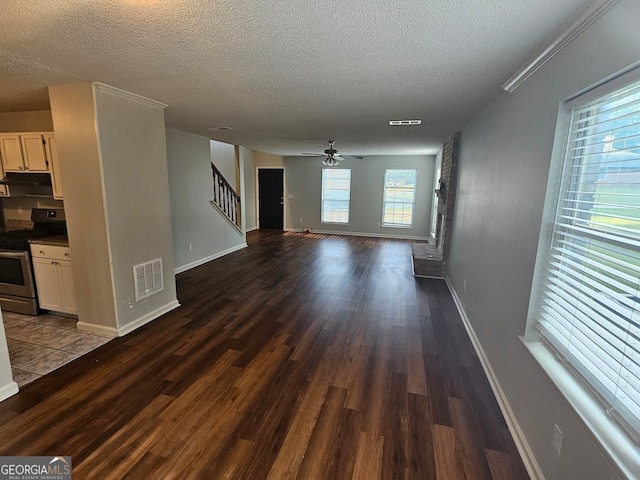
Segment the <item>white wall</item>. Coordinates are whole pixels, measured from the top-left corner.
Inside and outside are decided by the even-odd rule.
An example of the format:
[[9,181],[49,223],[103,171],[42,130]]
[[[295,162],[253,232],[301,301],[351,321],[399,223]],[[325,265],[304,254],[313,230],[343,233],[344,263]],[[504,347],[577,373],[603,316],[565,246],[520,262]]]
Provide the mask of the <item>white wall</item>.
[[[210,142],[208,138],[171,129],[166,129],[167,154],[169,174],[170,207],[173,236],[173,255],[176,271],[183,271],[230,252],[246,246],[246,241],[210,203],[213,198],[213,182],[210,164]],[[189,244],[193,248],[189,252]]]
[[93,330],[117,336],[117,325],[110,259],[100,155],[96,126],[96,116],[92,83],[75,85],[55,86],[49,88],[49,94],[60,166],[60,173],[63,180],[65,210],[72,260],[79,319],[81,323],[91,324]]
[[[313,157],[284,157],[286,197],[294,196],[285,200],[285,229],[300,229],[309,227],[316,231],[328,231],[370,235],[427,239],[429,235],[435,156],[428,155],[420,156],[369,156],[361,160],[355,159],[345,161],[339,166],[351,169],[351,197],[349,225],[320,224],[321,208],[322,159]],[[417,169],[417,186],[413,228],[390,228],[377,226],[382,221],[384,173],[386,168],[397,169]]]
[[255,162],[256,152],[244,147],[240,147],[239,150],[240,157],[243,167],[244,194],[243,199],[243,213],[244,231],[247,232],[257,228],[256,201],[256,164]]
[[[559,104],[563,100],[640,59],[640,1],[621,0],[617,5],[511,94],[505,93],[463,131],[459,172],[458,194],[449,271],[450,278],[510,405],[546,479],[571,480],[616,478],[616,470],[580,420],[569,409],[559,393],[542,372],[518,338],[525,333],[529,298]],[[554,424],[558,424],[564,434],[561,457],[557,455],[551,444]]]
[[235,150],[234,145],[229,144],[212,140],[210,140],[210,160],[222,174],[227,181],[237,193],[236,181]]

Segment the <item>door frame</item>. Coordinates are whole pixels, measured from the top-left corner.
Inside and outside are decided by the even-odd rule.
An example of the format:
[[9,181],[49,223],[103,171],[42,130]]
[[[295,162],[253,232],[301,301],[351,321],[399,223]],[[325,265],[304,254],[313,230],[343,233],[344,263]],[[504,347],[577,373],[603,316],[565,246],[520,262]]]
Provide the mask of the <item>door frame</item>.
[[258,230],[260,229],[259,206],[260,208],[259,171],[262,170],[283,170],[283,190],[282,194],[283,202],[282,206],[283,226],[283,231],[287,231],[287,225],[285,212],[287,208],[286,180],[285,167],[283,166],[257,166],[255,176],[255,188],[256,226]]

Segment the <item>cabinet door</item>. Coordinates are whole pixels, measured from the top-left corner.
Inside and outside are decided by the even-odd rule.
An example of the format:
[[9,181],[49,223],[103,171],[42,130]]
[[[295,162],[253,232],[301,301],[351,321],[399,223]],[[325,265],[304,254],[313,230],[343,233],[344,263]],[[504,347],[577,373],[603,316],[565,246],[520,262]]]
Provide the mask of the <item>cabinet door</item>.
[[52,179],[53,197],[56,199],[63,199],[62,185],[60,177],[59,160],[57,153],[56,143],[54,134],[44,134],[45,143],[47,156]]
[[40,308],[49,310],[62,311],[63,306],[61,290],[60,286],[58,261],[47,259],[37,258],[33,258],[33,264],[37,290],[37,297]]
[[62,298],[63,309],[62,312],[73,314],[77,314],[77,307],[75,290],[73,280],[72,266],[70,261],[61,261],[59,264],[59,270],[61,282]]
[[22,148],[20,138],[20,136],[16,134],[8,134],[6,135],[0,135],[0,155],[2,158],[3,166],[5,171],[23,171],[25,168],[23,161]]
[[47,158],[42,134],[24,134],[20,135],[22,146],[23,155],[25,167],[28,170],[34,172],[47,172],[49,171]]

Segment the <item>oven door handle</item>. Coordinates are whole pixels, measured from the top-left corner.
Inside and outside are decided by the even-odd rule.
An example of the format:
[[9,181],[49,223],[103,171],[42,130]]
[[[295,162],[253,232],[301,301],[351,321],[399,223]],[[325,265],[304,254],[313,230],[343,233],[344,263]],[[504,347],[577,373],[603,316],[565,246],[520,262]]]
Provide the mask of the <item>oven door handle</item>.
[[13,258],[28,257],[28,252],[26,251],[4,250],[0,250],[0,258]]

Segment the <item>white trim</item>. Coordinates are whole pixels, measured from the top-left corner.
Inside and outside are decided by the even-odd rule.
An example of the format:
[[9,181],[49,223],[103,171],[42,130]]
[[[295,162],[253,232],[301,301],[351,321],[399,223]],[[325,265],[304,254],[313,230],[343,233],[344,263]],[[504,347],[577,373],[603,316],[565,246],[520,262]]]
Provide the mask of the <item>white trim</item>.
[[118,335],[117,329],[113,327],[104,326],[102,325],[79,321],[76,325],[76,327],[78,330],[91,333],[110,338],[116,338]]
[[0,387],[0,402],[18,393],[19,389],[17,384],[14,380]]
[[123,99],[133,103],[160,110],[166,108],[168,105],[142,96],[108,85],[98,82],[93,83],[95,89],[105,94]]
[[[313,233],[322,234],[334,235],[355,236],[361,237],[384,238],[395,239],[418,240],[428,240],[429,237],[421,236],[393,235],[395,234],[384,234],[361,232],[333,231],[312,229]],[[285,228],[284,231],[289,232],[295,232],[302,233],[304,229],[289,228]]]
[[569,22],[546,44],[523,65],[502,85],[502,89],[511,93],[522,83],[573,40],[618,2],[618,0],[596,0],[589,5],[580,12]]
[[257,226],[254,226],[246,229],[246,233],[256,230],[258,230]]
[[521,457],[527,471],[532,480],[544,480],[544,476],[526,439],[512,410],[505,394],[492,367],[472,326],[461,302],[448,276],[445,281],[453,298],[464,325],[483,368],[512,436],[517,449]]
[[117,332],[118,336],[122,337],[167,313],[179,307],[180,303],[176,300],[175,300],[146,314],[136,320],[118,328]]
[[640,452],[629,437],[615,420],[607,414],[602,405],[585,385],[559,361],[557,357],[543,341],[536,339],[520,337],[521,341],[531,355],[533,362],[558,392],[562,401],[581,428],[585,435],[593,438],[592,444],[600,451],[613,472],[616,472],[619,479],[636,478],[637,468],[640,463]]
[[220,215],[224,218],[237,234],[239,234],[242,238],[244,235],[244,233],[240,227],[233,222],[216,202],[212,200],[208,201],[214,209],[218,211]]
[[174,273],[178,274],[199,266],[222,257],[229,254],[247,247],[247,242],[243,243],[225,250],[203,258],[182,266],[178,267],[174,269]]

